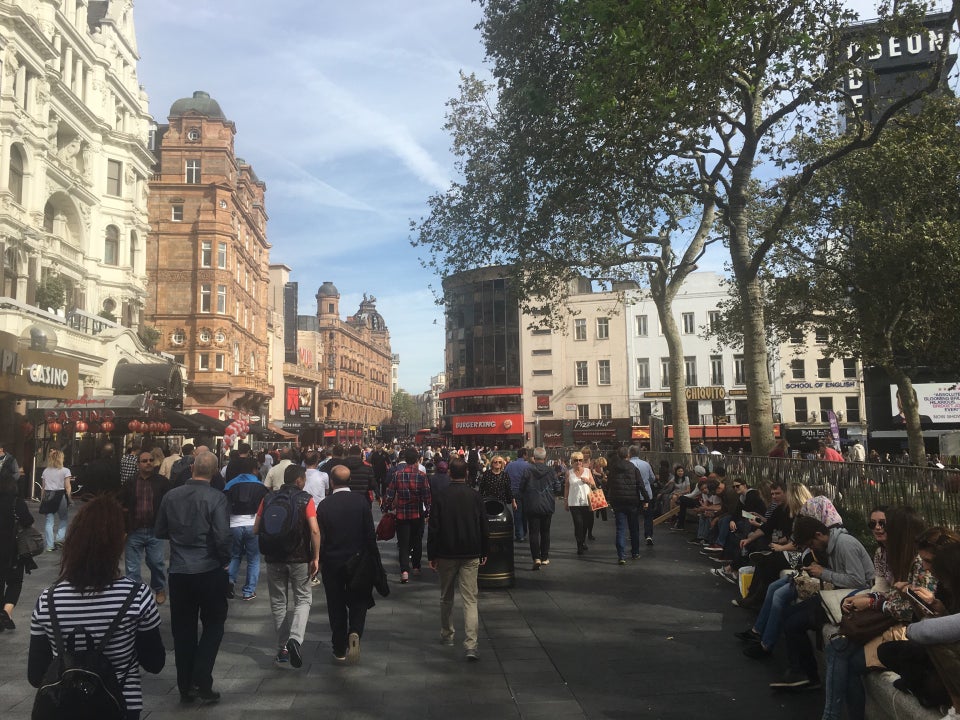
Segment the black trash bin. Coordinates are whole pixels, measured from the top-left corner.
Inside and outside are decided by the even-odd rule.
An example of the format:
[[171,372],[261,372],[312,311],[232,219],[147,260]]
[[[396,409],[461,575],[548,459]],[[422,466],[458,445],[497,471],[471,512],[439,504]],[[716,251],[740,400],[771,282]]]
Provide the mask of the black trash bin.
[[484,505],[489,527],[489,552],[486,563],[478,569],[478,587],[486,589],[508,588],[514,586],[515,581],[513,517],[512,510],[509,506],[494,498],[484,498]]

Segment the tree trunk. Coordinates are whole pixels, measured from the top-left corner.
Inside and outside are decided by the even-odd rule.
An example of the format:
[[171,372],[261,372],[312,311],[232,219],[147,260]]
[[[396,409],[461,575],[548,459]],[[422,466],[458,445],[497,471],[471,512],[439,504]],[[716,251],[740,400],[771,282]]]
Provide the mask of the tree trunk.
[[684,360],[681,336],[672,311],[672,293],[666,292],[659,299],[654,298],[670,357],[670,392],[673,411],[673,452],[689,454],[691,452],[689,426],[686,402],[686,390]]
[[924,439],[920,421],[919,404],[911,379],[902,369],[893,364],[884,364],[884,369],[897,385],[899,399],[903,412],[908,441],[909,454],[913,464],[920,467],[926,467],[926,453]]

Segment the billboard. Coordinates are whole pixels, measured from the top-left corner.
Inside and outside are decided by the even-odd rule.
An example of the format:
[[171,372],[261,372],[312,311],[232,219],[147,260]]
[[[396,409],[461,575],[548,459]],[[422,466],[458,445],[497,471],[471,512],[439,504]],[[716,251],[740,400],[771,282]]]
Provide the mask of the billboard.
[[284,418],[289,419],[314,420],[314,388],[309,386],[285,385],[285,403]]
[[[960,382],[945,382],[941,383],[915,383],[913,387],[917,396],[921,426],[927,426],[960,423]],[[902,412],[896,385],[889,385],[889,393],[892,413],[891,428],[904,428],[905,424]]]

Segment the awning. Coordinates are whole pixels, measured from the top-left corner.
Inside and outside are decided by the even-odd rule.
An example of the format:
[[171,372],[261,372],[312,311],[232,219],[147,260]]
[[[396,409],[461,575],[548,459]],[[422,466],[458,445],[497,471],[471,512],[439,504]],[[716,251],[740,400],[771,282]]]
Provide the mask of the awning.
[[201,413],[185,414],[164,407],[163,412],[165,421],[170,423],[172,431],[180,430],[190,432],[208,432],[222,436],[228,424],[220,420]]
[[270,429],[274,434],[278,435],[283,438],[289,440],[298,440],[299,438],[298,434],[291,433],[285,430],[276,423],[271,423]]

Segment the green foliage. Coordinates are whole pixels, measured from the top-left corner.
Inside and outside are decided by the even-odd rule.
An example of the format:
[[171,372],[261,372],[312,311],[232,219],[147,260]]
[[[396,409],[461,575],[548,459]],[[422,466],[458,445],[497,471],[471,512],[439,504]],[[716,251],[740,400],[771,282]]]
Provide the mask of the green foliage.
[[97,313],[98,317],[100,317],[111,322],[117,322],[117,316],[113,312],[109,310],[104,309]]
[[139,335],[145,346],[149,350],[154,349],[161,336],[161,332],[155,327],[143,325],[140,330]]
[[63,307],[65,303],[65,287],[63,282],[59,275],[51,273],[36,287],[35,296],[35,302],[37,307],[44,310],[55,311]]
[[395,392],[392,397],[392,423],[401,425],[415,423],[419,420],[419,413],[414,399],[405,391],[401,389]]

